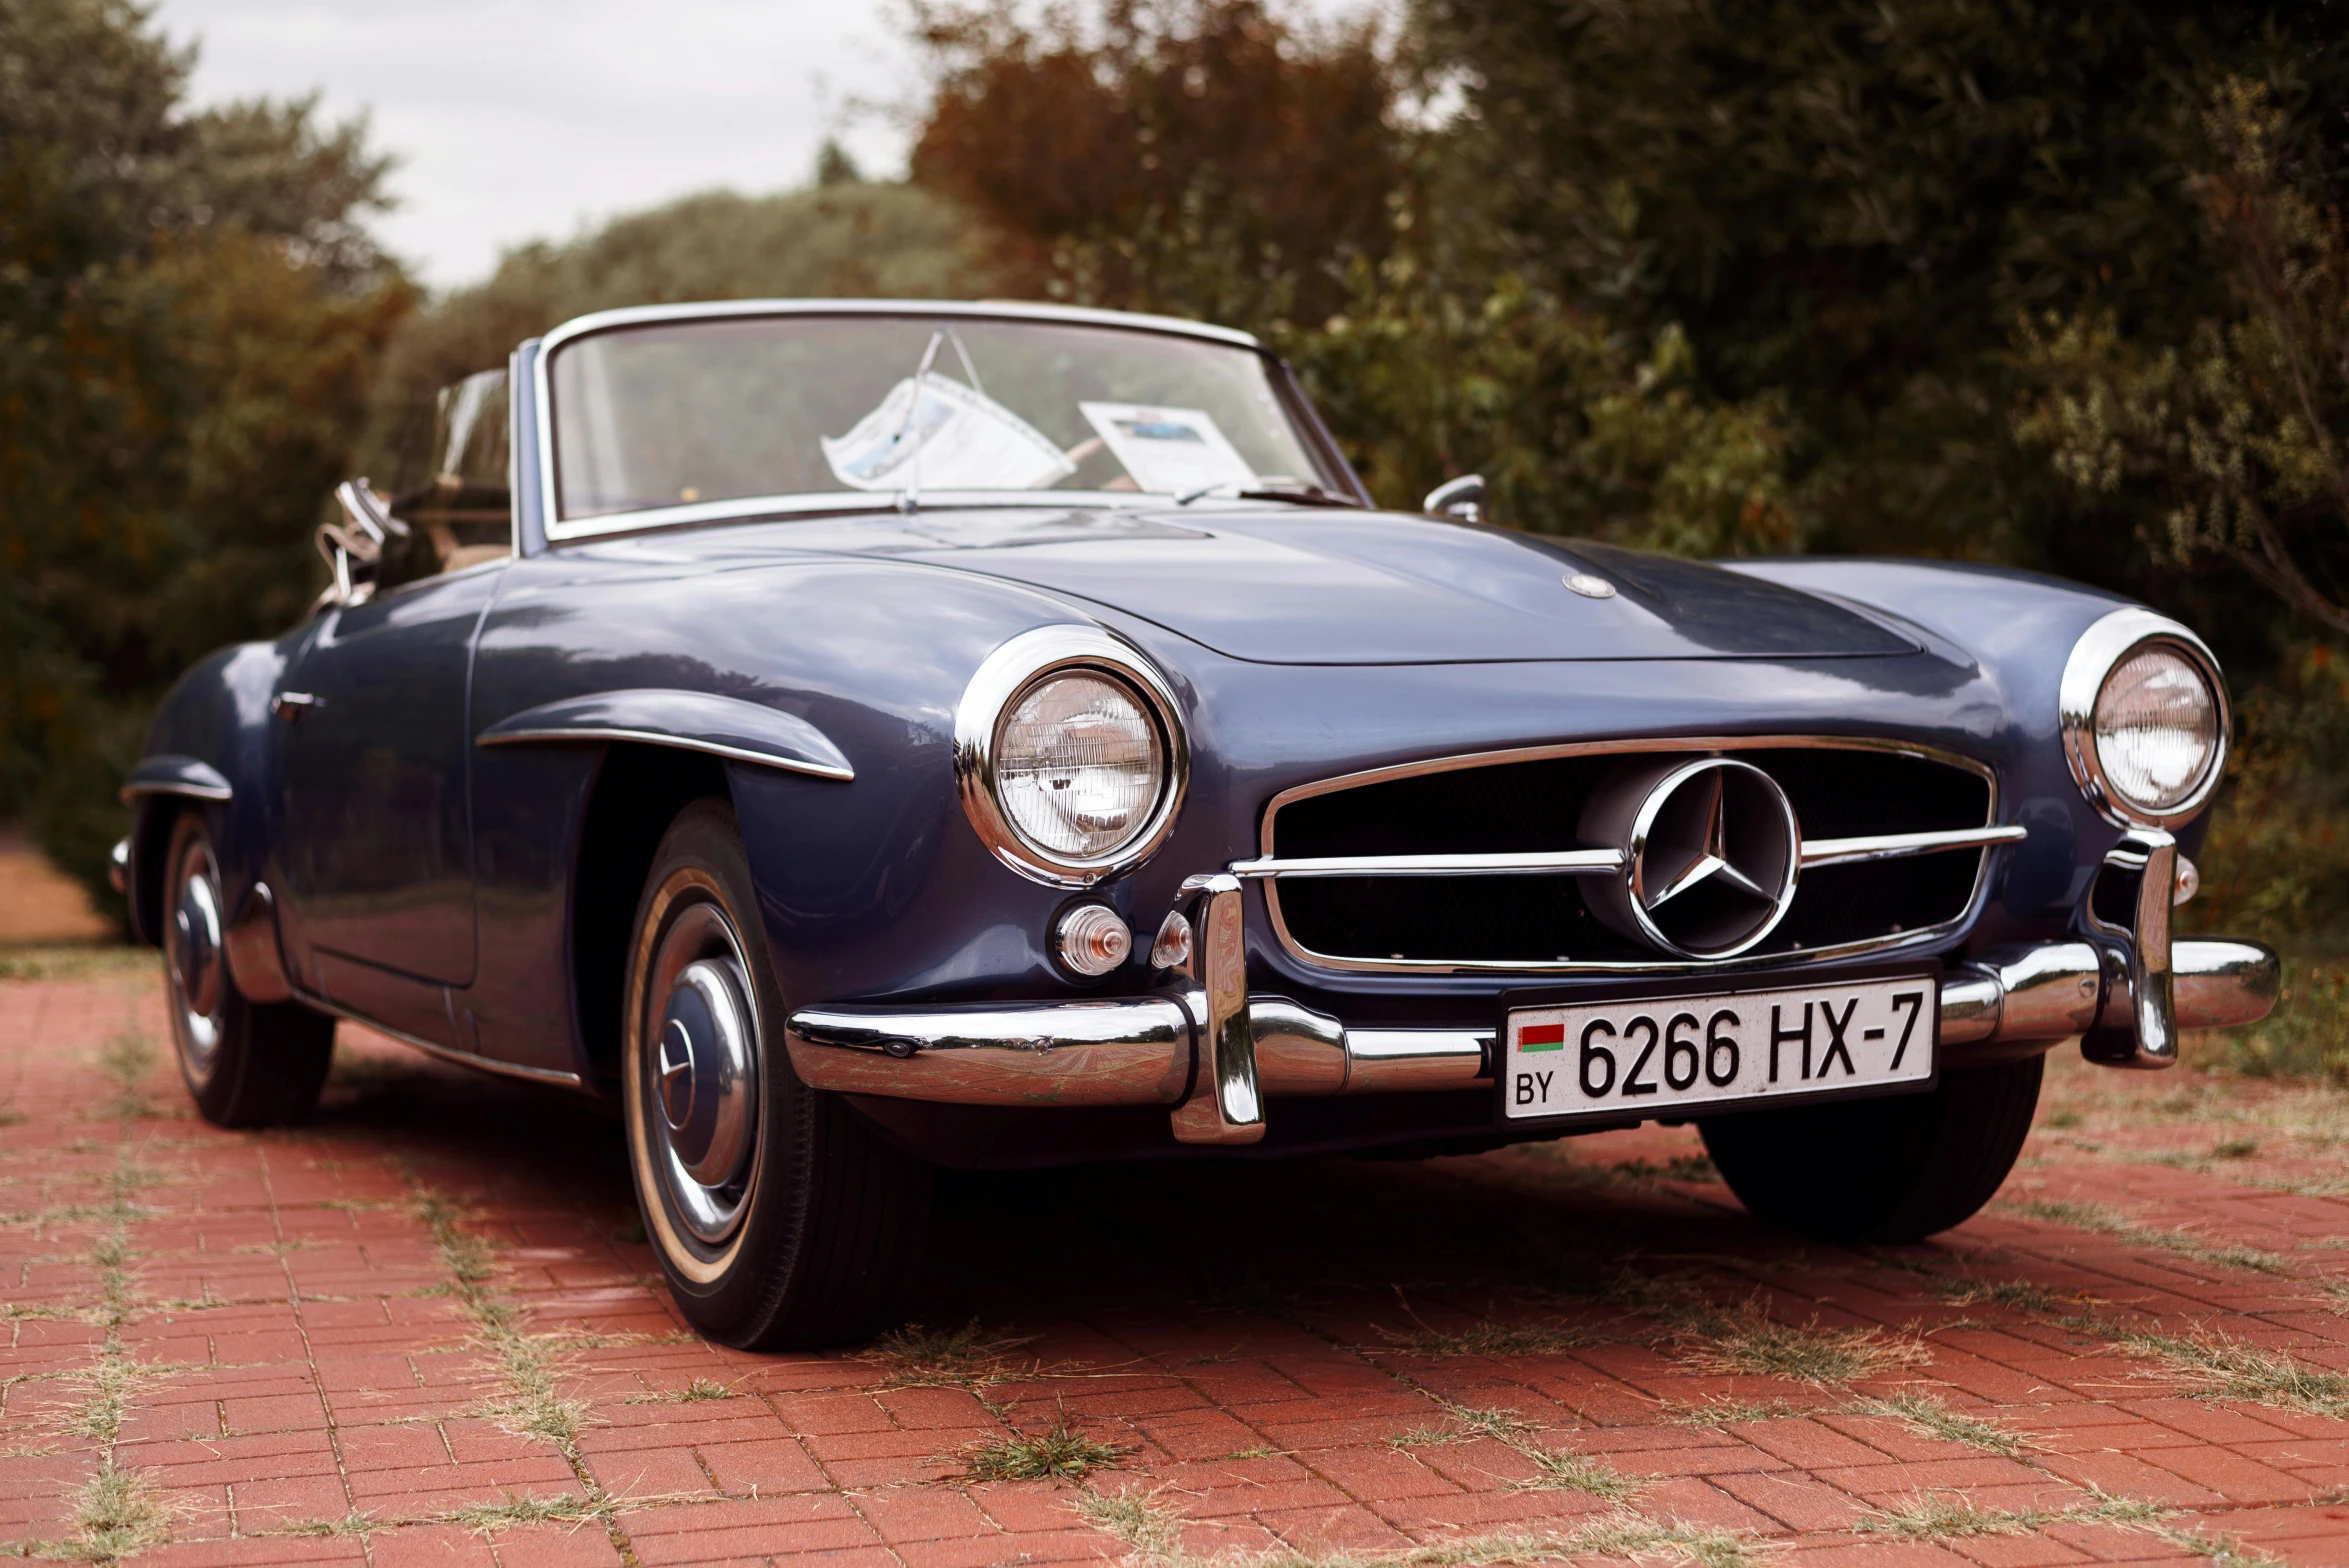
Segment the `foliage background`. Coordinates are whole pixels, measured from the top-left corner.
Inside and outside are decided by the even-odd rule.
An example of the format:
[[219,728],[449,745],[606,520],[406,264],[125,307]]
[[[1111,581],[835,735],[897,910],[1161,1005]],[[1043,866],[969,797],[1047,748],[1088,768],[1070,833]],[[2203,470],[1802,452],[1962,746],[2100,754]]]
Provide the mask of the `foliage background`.
[[398,462],[431,390],[578,311],[638,301],[766,294],[1017,295],[1169,311],[1257,329],[1299,366],[1379,498],[1404,507],[1447,476],[1484,471],[1499,522],[1698,554],[1839,549],[1931,554],[2052,570],[2139,596],[2203,629],[2236,679],[2241,742],[2191,918],[2321,953],[2349,945],[2349,697],[2340,639],[2349,635],[2349,267],[2342,226],[2349,41],[2340,0],[2060,7],[2001,0],[1413,0],[1394,25],[1313,23],[1255,0],[914,0],[905,22],[925,61],[907,183],[868,182],[832,152],[809,188],[764,197],[711,192],[508,255],[489,279],[428,301],[367,240],[384,170],[360,126],[324,126],[305,103],[186,110],[185,69],[129,0],[0,0],[0,804],[87,878],[118,828],[110,791],[163,684],[205,646],[287,625],[316,582],[305,539],[333,479]]

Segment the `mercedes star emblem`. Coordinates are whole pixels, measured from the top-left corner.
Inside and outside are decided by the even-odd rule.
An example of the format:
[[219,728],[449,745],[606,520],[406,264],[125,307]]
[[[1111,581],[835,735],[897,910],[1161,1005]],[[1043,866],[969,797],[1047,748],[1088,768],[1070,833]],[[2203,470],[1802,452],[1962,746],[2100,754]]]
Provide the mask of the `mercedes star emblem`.
[[1585,810],[1582,826],[1584,841],[1619,848],[1625,860],[1618,876],[1586,882],[1593,912],[1612,929],[1675,956],[1703,960],[1729,958],[1752,949],[1776,927],[1792,900],[1799,868],[1799,831],[1791,803],[1773,778],[1752,764],[1721,756],[1630,764],[1601,785]]

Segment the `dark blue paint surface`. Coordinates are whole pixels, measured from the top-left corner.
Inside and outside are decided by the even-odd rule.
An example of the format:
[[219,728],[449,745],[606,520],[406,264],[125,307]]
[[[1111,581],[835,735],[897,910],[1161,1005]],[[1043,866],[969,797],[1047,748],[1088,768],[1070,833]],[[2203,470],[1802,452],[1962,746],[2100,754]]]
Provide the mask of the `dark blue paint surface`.
[[[224,651],[192,670],[158,716],[148,751],[202,759],[234,782],[236,799],[215,812],[232,906],[263,875],[278,887],[290,967],[302,989],[428,1042],[597,1082],[617,981],[577,971],[596,918],[581,894],[608,845],[588,838],[599,786],[620,764],[606,743],[477,746],[481,733],[530,710],[623,692],[697,692],[789,716],[775,733],[819,737],[854,769],[853,783],[705,756],[696,765],[734,797],[784,995],[794,1002],[1109,995],[1145,988],[1141,962],[1087,991],[1055,973],[1043,937],[1067,892],[1027,881],[989,856],[964,817],[952,771],[953,710],[973,670],[1002,641],[1039,625],[1098,622],[1132,639],[1162,667],[1185,710],[1195,761],[1176,830],[1151,861],[1097,890],[1143,934],[1155,929],[1184,877],[1256,853],[1264,803],[1280,789],[1363,769],[1472,751],[1618,737],[1838,735],[1900,738],[1958,751],[1995,767],[2001,819],[2030,827],[2028,843],[1996,854],[1986,907],[1951,951],[2062,933],[2116,829],[2091,812],[2069,777],[2056,728],[2055,686],[2073,640],[2119,600],[2030,575],[1909,562],[1809,559],[1712,566],[1405,516],[1266,507],[1118,513],[1016,508],[740,523],[547,547],[527,482],[517,558],[394,590],[359,611],[329,611],[278,642]],[[1308,967],[1280,951],[1251,895],[1252,984],[1364,1022],[1490,1022],[1496,999],[1524,976],[1351,975]],[[274,692],[316,687],[328,705],[291,726],[269,711]],[[1569,594],[1560,577],[1583,570],[1617,584],[1612,600]]]

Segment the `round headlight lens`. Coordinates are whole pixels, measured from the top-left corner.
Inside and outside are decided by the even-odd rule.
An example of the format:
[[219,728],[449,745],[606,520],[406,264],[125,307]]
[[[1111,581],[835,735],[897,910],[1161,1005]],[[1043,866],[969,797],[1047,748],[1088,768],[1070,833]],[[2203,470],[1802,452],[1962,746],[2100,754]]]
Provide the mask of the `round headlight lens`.
[[2168,812],[2191,798],[2202,785],[2218,753],[2220,721],[2217,700],[2202,670],[2175,649],[2155,645],[2140,649],[2114,667],[2096,698],[2093,720],[2097,756],[2110,788],[2128,805],[2153,813]]
[[1070,671],[1041,680],[1015,700],[1001,724],[994,760],[995,793],[1005,818],[1037,850],[1060,859],[1091,860],[1110,855],[1134,841],[1148,828],[1164,782],[1166,753],[1156,725],[1135,696],[1120,682],[1099,674]]

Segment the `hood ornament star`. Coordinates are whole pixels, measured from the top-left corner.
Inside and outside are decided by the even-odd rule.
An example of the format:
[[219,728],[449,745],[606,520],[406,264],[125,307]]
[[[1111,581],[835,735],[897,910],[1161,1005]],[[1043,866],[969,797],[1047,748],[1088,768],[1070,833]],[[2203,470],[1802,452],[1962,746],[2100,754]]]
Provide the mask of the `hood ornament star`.
[[1678,958],[1711,962],[1754,949],[1776,928],[1792,903],[1800,859],[1800,834],[1791,802],[1771,774],[1750,763],[1721,755],[1626,762],[1587,801],[1580,829],[1585,843],[1619,847],[1624,866],[1617,876],[1584,884],[1592,914],[1620,934]]

